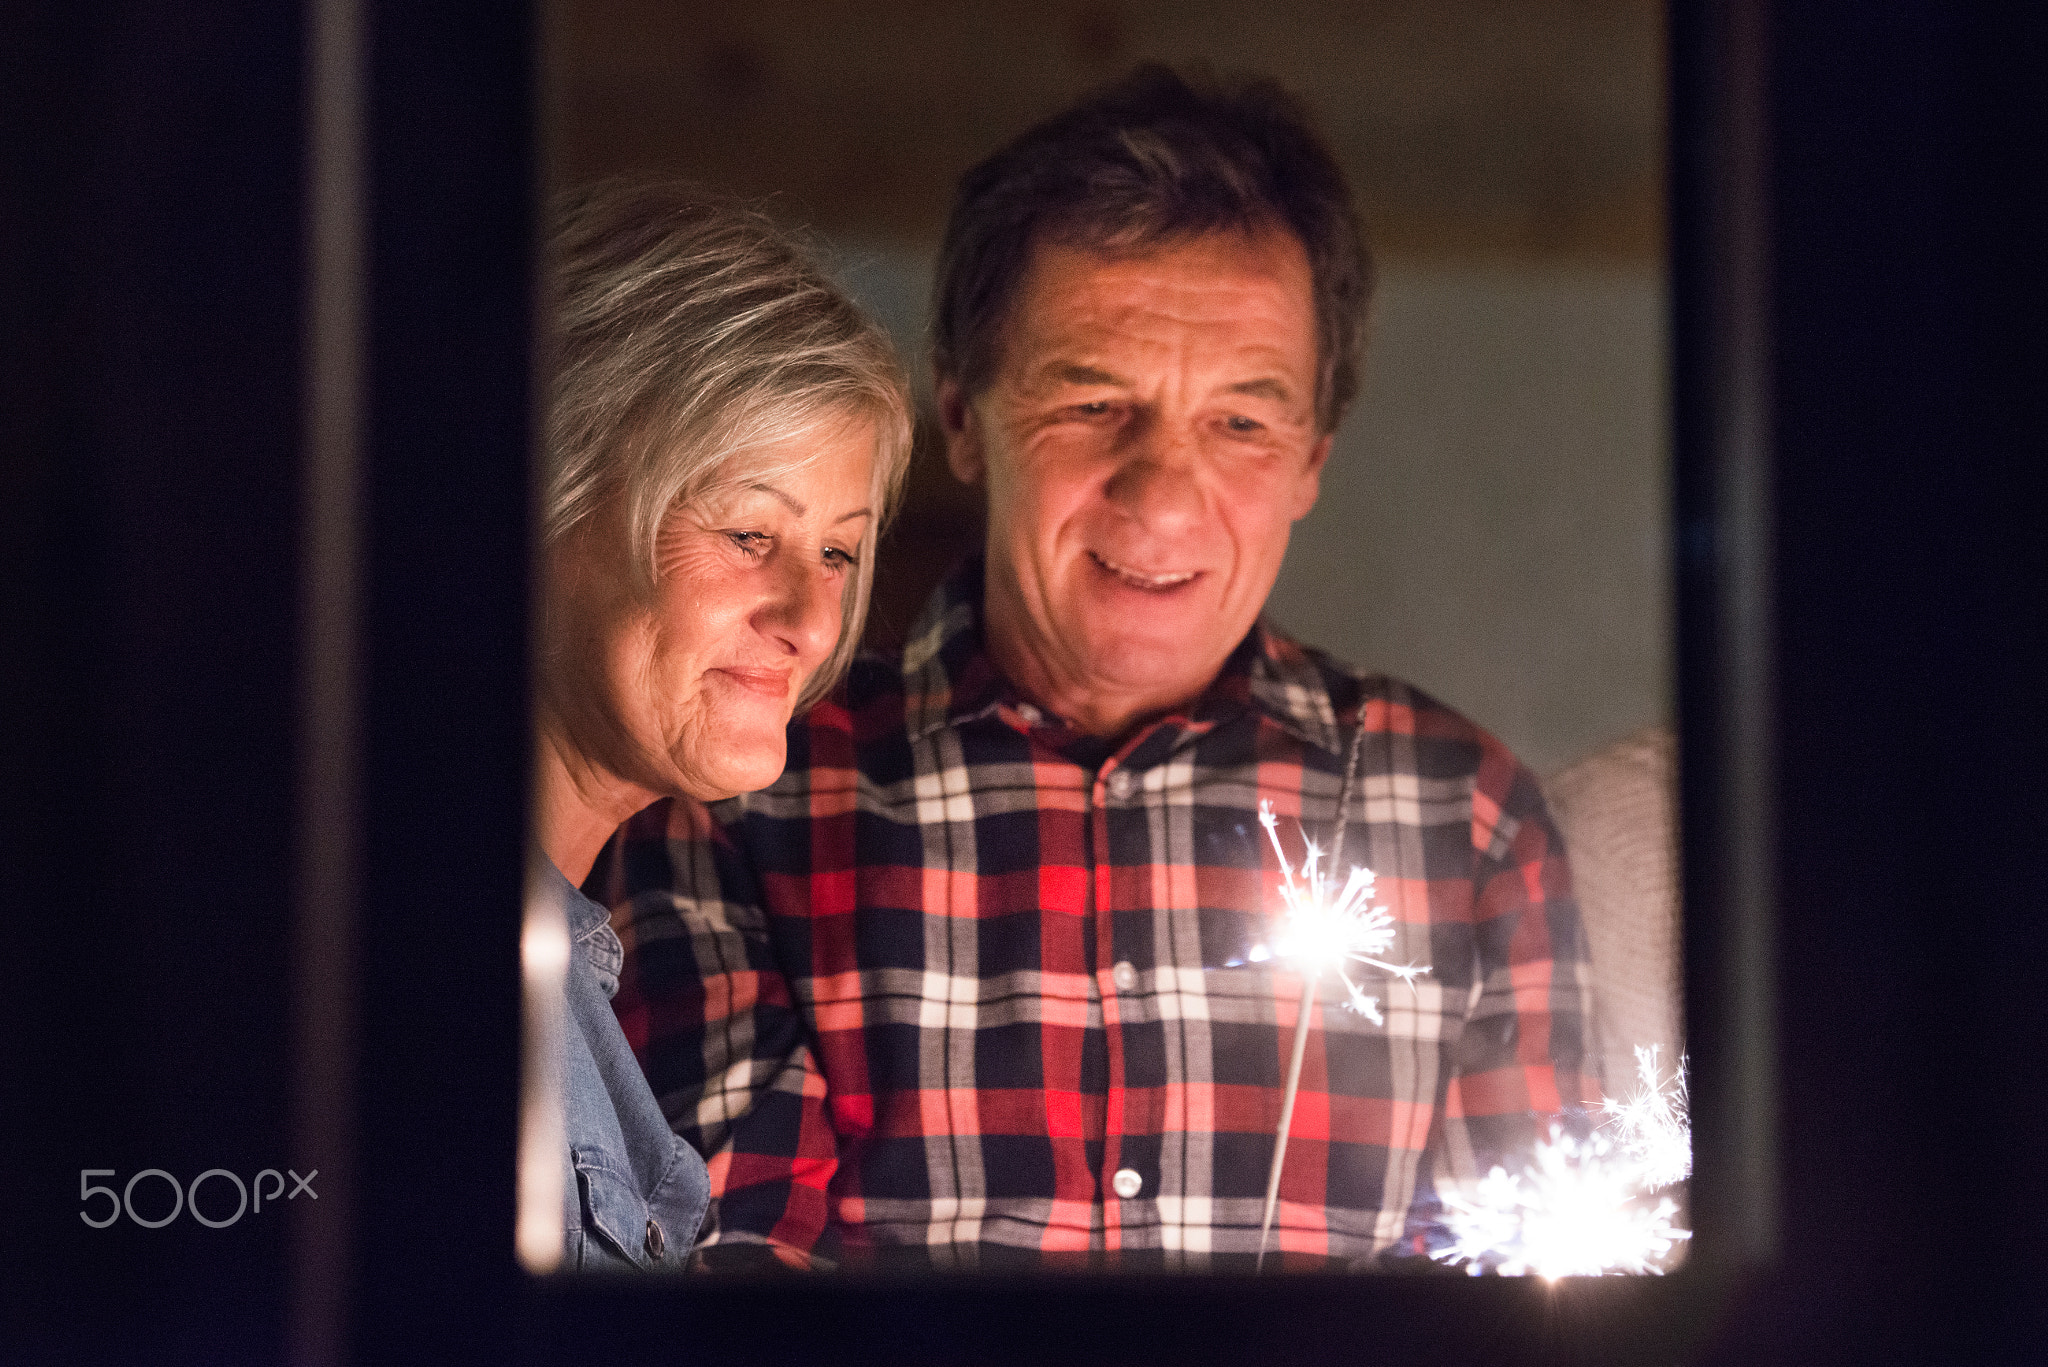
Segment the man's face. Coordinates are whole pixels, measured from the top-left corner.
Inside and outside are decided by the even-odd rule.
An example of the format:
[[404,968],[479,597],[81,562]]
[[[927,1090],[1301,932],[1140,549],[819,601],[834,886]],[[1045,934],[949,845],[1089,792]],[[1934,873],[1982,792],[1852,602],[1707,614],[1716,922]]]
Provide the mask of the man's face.
[[1296,237],[1273,230],[1256,236],[1221,231],[1128,257],[1051,244],[1037,246],[1006,324],[997,373],[984,391],[970,397],[943,380],[939,395],[952,469],[965,481],[988,480],[988,634],[996,662],[1027,692],[1092,733],[1109,735],[1197,696],[1256,619],[1278,574],[1292,526],[1313,504],[1330,439],[1315,427],[1316,340],[1310,267]]

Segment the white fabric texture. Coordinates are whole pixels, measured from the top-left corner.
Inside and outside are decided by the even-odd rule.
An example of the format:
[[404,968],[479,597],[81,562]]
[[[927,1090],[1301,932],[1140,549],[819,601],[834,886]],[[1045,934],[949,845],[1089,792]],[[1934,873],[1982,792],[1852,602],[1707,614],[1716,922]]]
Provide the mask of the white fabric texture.
[[1668,729],[1651,726],[1554,772],[1542,783],[1553,815],[1561,830],[1590,947],[1594,986],[1596,1055],[1608,1095],[1620,1095],[1635,1078],[1635,1046],[1659,1045],[1661,1067],[1671,1069],[1683,1051],[1680,900],[1678,878],[1674,737]]

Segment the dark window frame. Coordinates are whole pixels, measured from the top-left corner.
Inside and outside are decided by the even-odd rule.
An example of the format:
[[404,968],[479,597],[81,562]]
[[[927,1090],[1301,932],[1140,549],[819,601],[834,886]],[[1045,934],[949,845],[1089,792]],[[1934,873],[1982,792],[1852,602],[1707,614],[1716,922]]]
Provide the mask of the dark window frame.
[[[2034,1215],[2048,1199],[2030,1141],[2048,1129],[2034,1021],[2044,941],[2039,692],[2018,663],[2046,654],[2032,485],[2047,390],[2031,216],[2042,53],[2025,24],[1930,0],[1838,11],[1743,1],[1671,7],[1673,376],[1689,1032],[1696,1072],[1695,1259],[1676,1276],[1563,1284],[1455,1277],[786,1279],[659,1286],[527,1284],[511,1256],[518,1024],[515,915],[525,806],[536,150],[534,9],[519,4],[85,0],[23,14],[0,53],[0,428],[9,493],[0,503],[11,768],[0,827],[13,899],[0,1005],[0,1123],[17,1205],[0,1253],[0,1356],[10,1361],[487,1361],[622,1356],[691,1361],[1066,1362],[1415,1358],[1502,1361],[1983,1361],[2012,1329],[2044,1336]],[[321,1191],[275,1223],[96,1230],[79,1222],[79,1169],[307,1167]],[[339,18],[347,157],[335,164],[308,47]],[[335,526],[332,501],[303,480],[356,492]]]

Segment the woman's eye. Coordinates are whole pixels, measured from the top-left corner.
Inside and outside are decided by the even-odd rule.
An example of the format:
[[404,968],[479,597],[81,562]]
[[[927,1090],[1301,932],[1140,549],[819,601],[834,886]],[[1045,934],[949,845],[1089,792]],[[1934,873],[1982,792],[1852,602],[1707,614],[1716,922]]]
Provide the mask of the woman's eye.
[[725,534],[735,545],[748,554],[757,558],[766,553],[770,540],[766,534],[752,531],[730,531]]
[[826,547],[823,556],[827,567],[837,571],[843,571],[851,569],[859,563],[857,557],[851,553],[835,547]]

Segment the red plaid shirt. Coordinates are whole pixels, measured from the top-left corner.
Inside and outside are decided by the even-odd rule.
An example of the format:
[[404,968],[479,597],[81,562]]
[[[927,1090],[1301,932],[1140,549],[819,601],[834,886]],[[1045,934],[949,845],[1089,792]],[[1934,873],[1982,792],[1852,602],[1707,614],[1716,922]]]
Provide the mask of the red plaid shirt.
[[1299,859],[1298,820],[1327,845],[1352,728],[1367,731],[1344,854],[1373,868],[1398,932],[1387,959],[1430,965],[1414,985],[1375,984],[1385,1024],[1345,1008],[1343,985],[1324,974],[1291,1128],[1273,1244],[1292,1263],[1361,1259],[1416,1239],[1430,1220],[1433,1170],[1469,1175],[1528,1148],[1541,1120],[1591,1099],[1580,1070],[1587,1028],[1587,955],[1559,839],[1534,779],[1492,736],[1398,681],[1354,672],[1259,625],[1192,706],[1139,728],[1106,757],[1019,695],[982,650],[980,565],[972,561],[943,584],[901,658],[862,658],[843,689],[791,727],[788,771],[771,789],[711,806],[659,804],[628,825],[589,885],[611,902],[628,957],[614,1008],[672,1124],[709,1159],[714,1198],[706,1260],[766,1244],[787,1262],[908,1255],[950,1266],[1066,1254],[1122,1266],[1229,1267],[1254,1255],[1302,980],[1282,965],[1240,963],[1280,916],[1278,864],[1256,817],[1270,799],[1292,859]]

